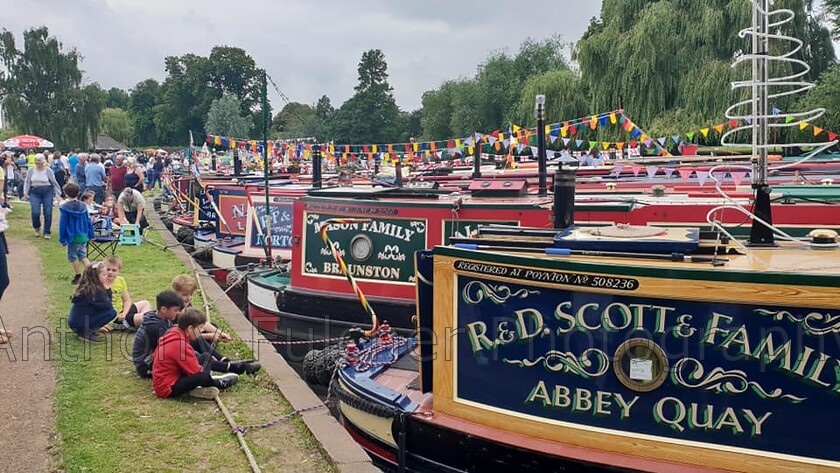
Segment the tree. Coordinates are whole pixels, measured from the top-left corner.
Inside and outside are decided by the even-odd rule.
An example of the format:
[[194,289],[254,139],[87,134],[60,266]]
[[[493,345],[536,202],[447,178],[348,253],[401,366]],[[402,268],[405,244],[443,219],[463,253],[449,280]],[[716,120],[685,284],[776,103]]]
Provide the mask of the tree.
[[[804,95],[800,97],[794,109],[785,111],[803,111],[818,108],[826,108],[826,113],[818,122],[820,127],[831,131],[840,130],[840,66],[836,65],[824,72],[817,82],[815,87],[810,90]],[[804,137],[800,134],[795,137],[800,140]],[[825,135],[821,135],[819,138],[824,139]]]
[[[582,78],[591,94],[591,109],[598,112],[623,107],[636,122],[649,124],[662,113],[679,109],[699,113],[703,121],[720,120],[726,108],[739,98],[730,92],[730,83],[746,74],[748,68],[730,68],[733,54],[750,46],[737,33],[751,24],[751,3],[739,0],[707,0],[702,2],[679,0],[604,0],[600,17],[592,20],[588,30],[577,44],[574,57],[579,61]],[[774,3],[774,8],[790,8],[797,14],[796,21],[786,27],[784,32],[807,42],[799,57],[813,66],[813,78],[834,61],[834,53],[825,33],[817,22],[813,21],[811,0],[781,0]],[[775,43],[772,52],[781,52],[792,45]],[[784,75],[786,65],[775,65],[774,76]],[[776,104],[780,108],[786,105],[783,100]]]
[[388,82],[387,65],[382,50],[374,49],[363,53],[358,67],[359,81],[355,89],[356,93],[340,107],[331,123],[332,138],[339,143],[384,143],[397,141],[403,130],[403,125],[399,110],[392,94],[392,89]]
[[78,66],[80,55],[76,50],[62,51],[63,45],[54,37],[50,37],[47,27],[26,30],[23,34],[24,50],[18,50],[12,33],[4,28],[0,34],[0,58],[7,71],[0,73],[0,94],[3,98],[6,115],[11,125],[20,131],[46,137],[60,147],[86,147],[95,136],[99,114],[104,102],[104,93],[94,84],[81,88],[82,74]]
[[159,102],[160,84],[151,78],[139,83],[132,89],[129,100],[128,110],[132,120],[135,136],[132,143],[139,145],[153,145],[158,143],[157,138],[157,132],[155,124],[155,108]]
[[106,108],[101,111],[99,120],[101,132],[110,136],[116,140],[129,146],[134,144],[134,130],[131,118],[126,110],[118,108]]
[[221,98],[213,101],[207,116],[206,127],[207,132],[211,134],[227,136],[237,138],[246,137],[249,132],[251,124],[248,116],[243,116],[241,112],[241,103],[233,94],[225,92]]
[[481,64],[473,78],[446,82],[437,90],[426,92],[423,97],[422,125],[424,138],[438,140],[467,135],[477,131],[488,131],[499,128],[505,123],[513,121],[531,121],[519,111],[523,88],[534,77],[553,71],[570,71],[562,53],[567,45],[557,36],[540,41],[529,39],[523,42],[515,56],[503,52],[494,52]]
[[535,75],[528,79],[523,86],[513,117],[516,123],[530,127],[536,124],[534,113],[536,95],[546,95],[546,123],[554,123],[583,116],[590,112],[587,97],[580,76],[567,69],[556,69],[541,74]]
[[311,106],[297,102],[290,102],[284,106],[282,110],[275,116],[272,122],[272,135],[280,138],[289,139],[304,138],[314,136],[316,124],[316,112]]
[[113,87],[107,91],[107,96],[105,106],[106,108],[110,108],[127,109],[129,102],[129,94],[125,91],[115,87]]
[[241,115],[249,115],[249,130],[242,137],[247,137],[253,131],[262,130],[262,114],[257,112],[261,101],[261,82],[262,72],[257,68],[252,58],[242,49],[225,46],[217,46],[212,49],[209,58],[189,53],[179,57],[172,56],[165,58],[165,65],[168,76],[160,87],[159,101],[155,107],[154,123],[158,140],[162,144],[183,144],[191,130],[199,136],[205,134],[204,124],[213,101],[222,97],[222,93],[228,93],[239,99]]

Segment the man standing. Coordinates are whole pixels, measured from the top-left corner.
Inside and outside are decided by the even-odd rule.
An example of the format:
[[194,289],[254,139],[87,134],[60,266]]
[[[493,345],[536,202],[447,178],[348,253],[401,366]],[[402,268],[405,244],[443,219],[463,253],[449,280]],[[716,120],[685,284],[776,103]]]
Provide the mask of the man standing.
[[96,203],[101,205],[104,201],[105,177],[106,175],[104,166],[100,162],[100,155],[94,152],[90,157],[90,162],[86,165],[84,170],[85,174],[85,184],[86,188],[94,192],[94,200]]
[[109,180],[111,191],[114,195],[119,195],[125,187],[125,176],[128,168],[124,164],[124,156],[117,154],[114,165],[110,167],[109,174]]

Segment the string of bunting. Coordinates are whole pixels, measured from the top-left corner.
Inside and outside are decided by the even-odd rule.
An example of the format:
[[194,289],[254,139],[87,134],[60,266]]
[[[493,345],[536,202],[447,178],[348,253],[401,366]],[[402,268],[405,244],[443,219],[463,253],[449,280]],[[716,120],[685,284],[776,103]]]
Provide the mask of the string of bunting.
[[[504,129],[485,134],[477,132],[464,138],[419,142],[413,140],[406,143],[374,144],[319,144],[315,137],[286,140],[272,140],[268,142],[268,153],[288,159],[309,160],[313,146],[320,146],[325,159],[341,165],[360,163],[366,167],[375,160],[387,164],[427,161],[454,160],[454,164],[462,164],[462,158],[474,155],[475,146],[481,146],[482,153],[508,156],[509,161],[514,156],[528,158],[537,156],[536,140],[537,130],[512,124]],[[545,134],[553,146],[570,150],[589,150],[595,148],[623,150],[627,148],[636,149],[642,146],[659,154],[670,155],[665,148],[669,140],[678,146],[693,143],[700,137],[707,138],[715,133],[719,136],[740,124],[735,119],[687,133],[663,137],[652,138],[625,115],[622,109],[551,124],[545,126]],[[228,149],[236,148],[249,150],[254,153],[262,153],[262,140],[246,140],[208,134],[207,142],[219,148]],[[580,135],[609,125],[619,126],[630,136],[628,141],[597,141],[581,139]],[[811,127],[814,137],[824,132],[832,142],[839,135],[804,121],[800,126],[802,132]],[[780,114],[780,109],[773,108],[773,115]]]

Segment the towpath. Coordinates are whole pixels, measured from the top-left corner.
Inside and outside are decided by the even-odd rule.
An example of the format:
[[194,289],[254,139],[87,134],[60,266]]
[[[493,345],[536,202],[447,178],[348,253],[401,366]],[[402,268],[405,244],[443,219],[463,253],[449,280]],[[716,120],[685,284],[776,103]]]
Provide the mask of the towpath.
[[53,470],[49,451],[54,422],[52,398],[56,382],[55,370],[50,360],[50,328],[46,321],[47,305],[47,290],[36,248],[31,242],[9,238],[10,253],[8,258],[11,283],[0,303],[0,326],[15,335],[9,344],[0,344],[0,472],[41,472]]

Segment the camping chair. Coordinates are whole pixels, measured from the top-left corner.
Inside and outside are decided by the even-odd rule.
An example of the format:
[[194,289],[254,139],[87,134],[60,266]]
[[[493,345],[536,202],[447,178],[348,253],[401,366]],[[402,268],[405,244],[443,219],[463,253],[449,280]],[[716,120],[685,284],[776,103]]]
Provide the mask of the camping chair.
[[94,238],[89,240],[87,246],[87,251],[90,259],[104,259],[108,256],[114,255],[119,241],[119,235],[115,234],[112,224],[112,218],[103,216],[93,222],[94,230]]

